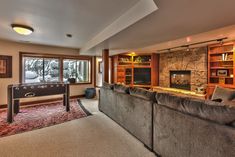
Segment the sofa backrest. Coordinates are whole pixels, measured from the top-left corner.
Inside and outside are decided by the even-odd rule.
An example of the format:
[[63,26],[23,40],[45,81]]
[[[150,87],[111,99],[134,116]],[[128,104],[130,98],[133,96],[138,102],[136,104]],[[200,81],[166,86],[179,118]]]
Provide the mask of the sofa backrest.
[[130,95],[140,98],[150,101],[155,101],[155,98],[156,92],[150,91],[142,88],[132,87],[134,88],[130,88],[129,91]]
[[106,82],[103,82],[103,84],[102,88],[113,90],[114,86],[113,84],[110,84]]
[[181,112],[202,118],[204,119],[213,121],[217,123],[222,124],[230,125],[232,126],[235,121],[235,107],[224,104],[225,103],[216,102],[209,100],[204,100],[186,97],[182,97],[171,94],[165,93],[157,93],[156,95],[156,99],[158,104],[163,105]]
[[120,84],[114,84],[114,88],[113,88],[115,92],[122,93],[130,94],[129,93],[129,86],[124,85]]

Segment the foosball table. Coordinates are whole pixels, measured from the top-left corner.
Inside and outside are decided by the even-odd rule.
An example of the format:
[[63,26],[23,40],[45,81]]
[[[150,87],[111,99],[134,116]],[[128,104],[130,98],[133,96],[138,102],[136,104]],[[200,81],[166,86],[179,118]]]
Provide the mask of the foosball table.
[[19,108],[20,103],[20,99],[25,98],[29,98],[45,96],[56,95],[63,95],[63,105],[64,105],[67,112],[70,111],[69,98],[69,84],[65,83],[39,83],[35,84],[21,84],[9,85],[8,88],[8,102],[7,121],[8,123],[12,123],[14,120],[14,114],[18,114],[19,112],[20,106]]

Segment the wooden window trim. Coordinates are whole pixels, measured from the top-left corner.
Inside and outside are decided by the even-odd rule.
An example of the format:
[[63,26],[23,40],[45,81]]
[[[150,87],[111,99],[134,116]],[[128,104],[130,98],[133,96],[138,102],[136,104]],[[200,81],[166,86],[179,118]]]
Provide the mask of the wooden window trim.
[[90,56],[80,56],[70,55],[54,54],[39,53],[25,52],[19,52],[19,79],[20,83],[23,83],[23,75],[22,71],[23,67],[23,57],[33,57],[50,58],[59,59],[60,65],[60,80],[62,83],[63,77],[63,60],[68,59],[82,60],[86,60],[90,62],[90,69],[89,74],[90,80],[89,82],[73,83],[69,84],[72,85],[85,85],[92,84],[93,80],[93,66],[92,57]]

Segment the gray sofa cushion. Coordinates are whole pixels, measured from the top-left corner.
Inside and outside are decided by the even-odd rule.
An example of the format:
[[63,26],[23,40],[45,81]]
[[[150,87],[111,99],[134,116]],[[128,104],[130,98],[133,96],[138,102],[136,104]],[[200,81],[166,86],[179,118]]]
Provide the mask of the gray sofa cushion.
[[230,101],[234,99],[235,99],[235,90],[233,89],[224,88],[219,86],[216,86],[216,87],[213,94],[211,99],[213,100],[218,99],[222,99],[222,102],[226,101]]
[[220,104],[226,105],[231,107],[235,107],[235,100],[231,101],[225,101],[222,103]]
[[235,106],[232,106],[228,104],[225,103],[227,102],[222,103],[209,100],[204,100],[186,97],[181,97],[174,95],[166,93],[157,93],[156,95],[157,103],[161,105],[166,106],[168,107],[184,113],[196,116],[200,118],[206,119],[209,120],[222,124],[231,124],[234,120],[235,122]]
[[235,128],[222,125],[205,120],[174,110],[168,108],[162,105],[154,104],[154,117],[153,121],[154,127],[154,132],[153,136],[154,142],[154,146],[153,148],[155,152],[163,157],[235,157]]
[[183,97],[177,96],[172,94],[166,93],[157,93],[156,95],[156,99],[158,104],[163,105],[169,107],[173,109],[177,109],[179,108],[180,104],[182,104],[185,98]]
[[129,89],[130,95],[141,98],[147,100],[152,101],[156,100],[155,99],[156,92],[150,91],[142,88],[138,88],[134,87],[135,88],[131,88]]
[[122,126],[141,141],[149,148],[151,149],[152,147],[152,118],[153,102],[140,98],[132,96],[128,94],[118,93],[115,94],[115,95],[117,99],[117,104],[115,110],[117,117],[117,118],[116,122],[120,124]]
[[120,84],[114,84],[114,91],[115,91],[119,93],[125,93],[129,94],[129,86],[127,86]]
[[198,117],[216,122],[222,124],[229,124],[235,121],[235,107],[232,107],[228,105],[222,104],[224,103],[214,102],[210,100],[205,100],[193,99],[187,98],[189,99],[185,99],[178,109],[178,110]]
[[112,90],[114,87],[114,85],[112,84],[110,84],[106,82],[104,82],[102,87],[106,89],[108,89]]

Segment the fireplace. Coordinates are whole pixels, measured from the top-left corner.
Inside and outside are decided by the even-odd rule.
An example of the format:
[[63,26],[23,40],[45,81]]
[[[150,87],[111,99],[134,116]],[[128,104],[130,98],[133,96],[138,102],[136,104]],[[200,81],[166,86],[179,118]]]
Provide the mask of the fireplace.
[[170,87],[173,88],[188,90],[191,90],[191,71],[181,70],[177,70],[179,71],[170,71]]

